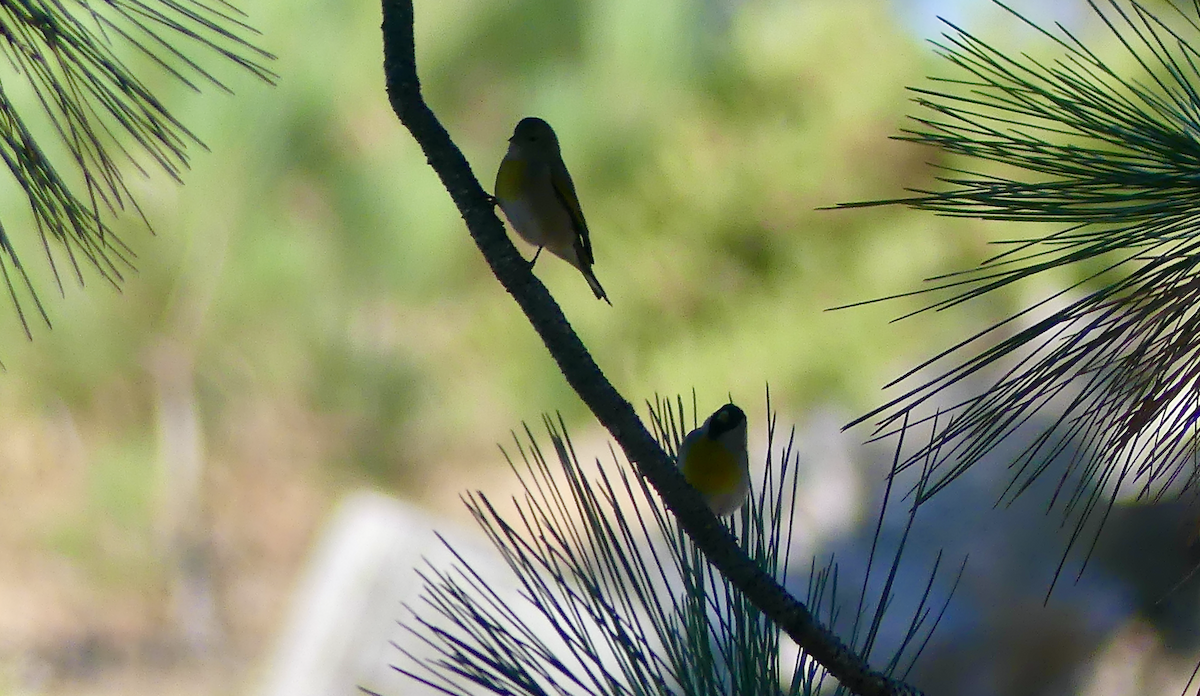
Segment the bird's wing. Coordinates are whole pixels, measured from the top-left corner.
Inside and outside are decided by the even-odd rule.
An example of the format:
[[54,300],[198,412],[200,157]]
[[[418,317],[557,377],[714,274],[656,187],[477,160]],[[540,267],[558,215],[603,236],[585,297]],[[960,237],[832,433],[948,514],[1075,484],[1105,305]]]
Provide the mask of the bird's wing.
[[594,264],[594,257],[590,241],[589,232],[576,193],[574,185],[569,173],[562,164],[552,168],[551,180],[555,195],[567,211],[571,219],[571,223],[576,235],[577,247],[580,263],[586,267]]

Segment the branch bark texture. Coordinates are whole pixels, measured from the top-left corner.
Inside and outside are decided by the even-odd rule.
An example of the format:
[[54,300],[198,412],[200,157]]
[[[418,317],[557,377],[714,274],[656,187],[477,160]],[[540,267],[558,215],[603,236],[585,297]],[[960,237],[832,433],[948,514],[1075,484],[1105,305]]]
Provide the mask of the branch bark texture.
[[565,318],[558,305],[511,242],[487,195],[464,157],[422,97],[416,70],[412,0],[382,0],[384,63],[388,98],[401,123],[411,132],[464,218],[470,233],[497,278],[518,303],[574,390],[647,478],[684,529],[712,563],[754,604],[843,685],[861,696],[880,696],[921,693],[916,689],[871,670],[864,660],[840,641],[772,577],[758,568],[739,548],[729,530],[716,519],[642,423],[633,408],[607,380]]

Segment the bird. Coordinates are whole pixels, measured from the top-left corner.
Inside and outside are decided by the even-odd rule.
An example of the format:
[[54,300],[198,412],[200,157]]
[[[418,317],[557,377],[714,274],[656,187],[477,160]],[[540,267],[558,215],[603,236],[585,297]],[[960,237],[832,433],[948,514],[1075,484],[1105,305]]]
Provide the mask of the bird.
[[495,199],[514,229],[524,240],[539,248],[530,264],[531,269],[543,248],[574,266],[583,274],[595,296],[611,305],[606,293],[593,272],[594,256],[588,230],[572,179],[562,158],[557,136],[549,124],[540,118],[528,117],[518,122],[509,141],[509,147],[496,173]]
[[747,440],[747,420],[743,411],[736,405],[729,403],[722,406],[704,421],[702,425],[685,436],[679,448],[678,465],[686,480],[703,495],[712,512],[719,517],[730,515],[742,506],[749,492],[749,478]]

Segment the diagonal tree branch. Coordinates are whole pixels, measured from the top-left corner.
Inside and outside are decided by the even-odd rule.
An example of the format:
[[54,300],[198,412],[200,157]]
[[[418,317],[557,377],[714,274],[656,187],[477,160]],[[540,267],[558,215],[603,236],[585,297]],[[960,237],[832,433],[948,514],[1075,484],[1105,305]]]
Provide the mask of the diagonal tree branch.
[[412,0],[382,0],[385,77],[390,102],[400,121],[409,129],[461,213],[474,240],[498,279],[520,306],[574,390],[652,484],[680,524],[710,561],[757,607],[769,617],[844,686],[862,696],[921,693],[914,688],[871,670],[864,660],[815,619],[808,609],[740,551],[730,533],[711,513],[638,418],[634,409],[609,383],[567,321],[556,302],[512,245],[487,196],[463,155],[423,99],[415,66]]

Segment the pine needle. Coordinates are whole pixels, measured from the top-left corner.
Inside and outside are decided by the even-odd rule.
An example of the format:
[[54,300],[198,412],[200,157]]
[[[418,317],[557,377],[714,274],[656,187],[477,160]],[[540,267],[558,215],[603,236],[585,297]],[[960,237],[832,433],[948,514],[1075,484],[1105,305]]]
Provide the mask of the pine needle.
[[[131,209],[141,216],[121,169],[128,164],[144,175],[148,164],[177,179],[188,164],[187,147],[202,144],[117,56],[131,48],[160,69],[197,91],[201,82],[229,91],[202,63],[212,54],[270,83],[276,76],[264,65],[274,57],[252,45],[249,37],[255,34],[236,9],[220,0],[0,0],[0,56],[31,87],[41,113],[18,112],[5,85],[0,85],[0,158],[29,201],[41,247],[60,292],[63,284],[56,252],[65,256],[70,275],[81,285],[84,279],[82,263],[116,286],[133,266],[134,252],[116,237],[105,219]],[[27,294],[42,322],[50,321],[6,231],[0,224],[0,272],[27,337],[31,328],[20,297]],[[53,162],[47,152],[54,149],[34,136],[33,120],[44,120],[66,157]]]
[[[941,293],[926,309],[945,310],[1048,271],[1084,263],[1079,282],[947,349],[892,383],[917,384],[854,422],[874,420],[880,437],[928,418],[918,414],[935,407],[949,416],[934,441],[899,466],[912,466],[936,450],[931,485],[917,496],[926,501],[1039,414],[1050,414],[1050,422],[1012,464],[1013,478],[1006,496],[1020,495],[1061,454],[1075,451],[1050,504],[1073,520],[1078,538],[1091,515],[1103,515],[1123,491],[1154,500],[1195,486],[1200,377],[1200,273],[1200,128],[1200,2],[1157,16],[1138,2],[1088,3],[1137,68],[1123,76],[1061,24],[1048,31],[997,1],[1060,54],[1052,61],[1010,55],[953,24],[935,47],[955,73],[913,93],[924,113],[900,139],[933,146],[971,164],[943,172],[940,191],[914,191],[914,196],[844,206],[902,204],[944,215],[1019,222],[1058,223],[1059,232],[999,243],[1007,249],[975,268],[936,279],[925,292]],[[952,390],[969,394],[948,406],[940,402]]]

